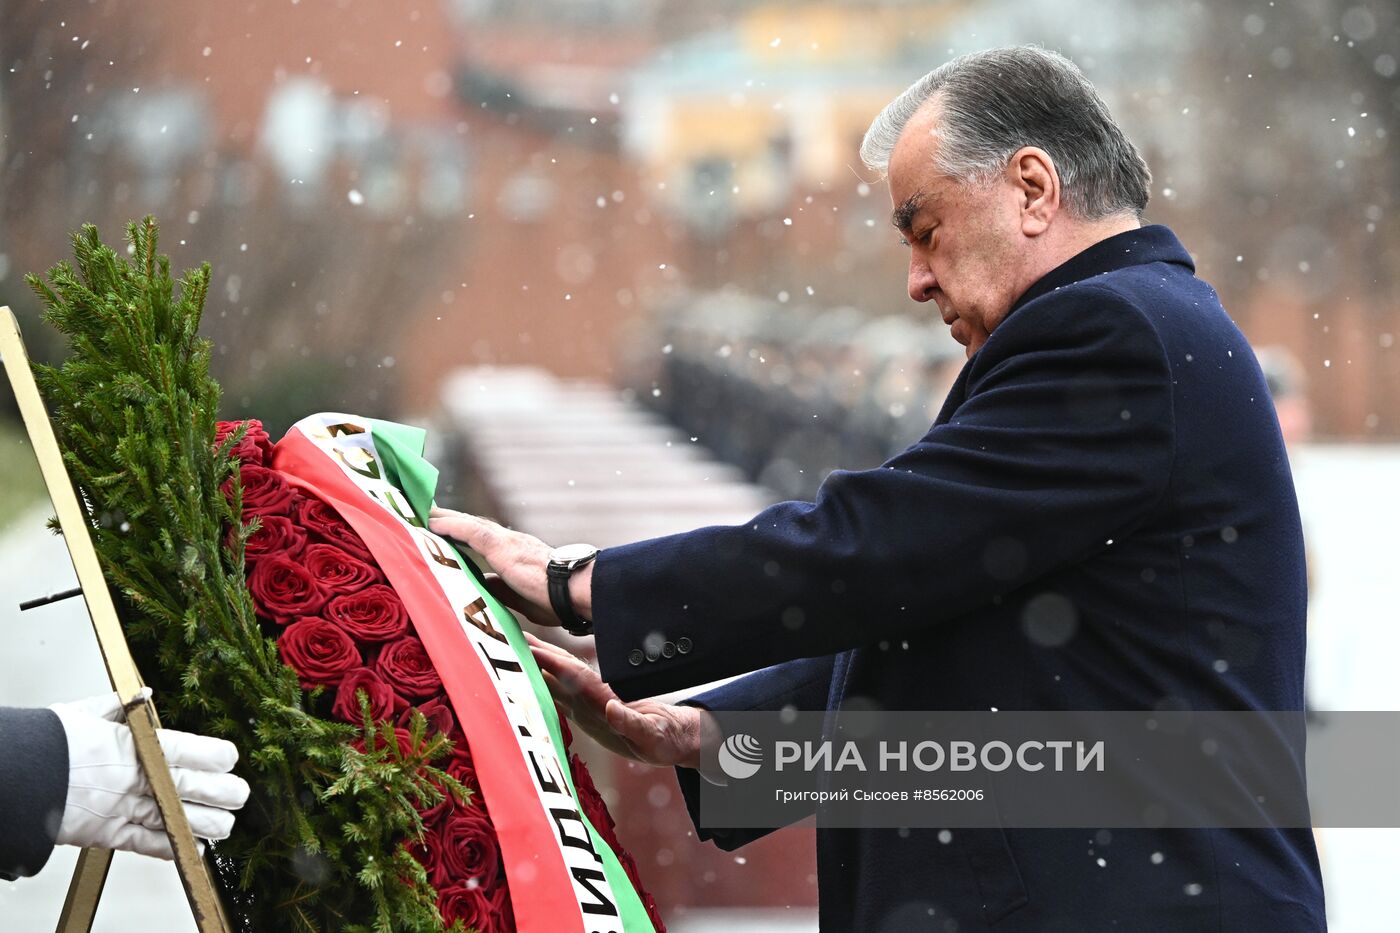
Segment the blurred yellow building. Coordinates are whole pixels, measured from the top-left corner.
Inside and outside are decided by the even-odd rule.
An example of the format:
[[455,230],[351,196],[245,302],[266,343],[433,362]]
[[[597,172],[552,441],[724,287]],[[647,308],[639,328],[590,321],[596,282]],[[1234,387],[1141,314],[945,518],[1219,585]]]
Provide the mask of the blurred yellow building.
[[848,169],[864,174],[853,157],[872,116],[909,83],[910,75],[927,70],[928,50],[939,34],[966,11],[966,3],[887,6],[832,3],[769,4],[747,11],[728,28],[666,45],[652,61],[635,72],[624,105],[625,147],[677,210],[703,227],[709,218],[717,227],[735,217],[760,215],[778,206],[795,186],[824,188]]

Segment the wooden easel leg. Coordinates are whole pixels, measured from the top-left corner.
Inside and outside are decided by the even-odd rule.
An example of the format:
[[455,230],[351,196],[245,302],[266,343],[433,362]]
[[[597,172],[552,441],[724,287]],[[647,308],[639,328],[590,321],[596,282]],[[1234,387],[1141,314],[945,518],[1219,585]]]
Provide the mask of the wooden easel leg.
[[229,925],[212,883],[212,876],[199,851],[157,736],[158,723],[153,706],[148,702],[128,703],[127,719],[138,759],[148,780],[170,840],[175,863],[198,929],[202,933],[229,933]]
[[[67,545],[111,682],[124,703],[138,760],[150,786],[169,837],[177,869],[200,933],[229,933],[230,927],[207,865],[202,859],[157,736],[159,723],[153,704],[139,698],[142,682],[128,646],[89,531],[90,518],[76,495],[30,366],[16,320],[8,308],[0,305],[0,361],[5,368]],[[90,930],[112,857],[111,851],[85,850],[80,856],[58,929],[62,933],[86,933]]]
[[103,849],[84,849],[80,852],[58,923],[57,933],[90,933],[102,892],[111,864],[114,852]]

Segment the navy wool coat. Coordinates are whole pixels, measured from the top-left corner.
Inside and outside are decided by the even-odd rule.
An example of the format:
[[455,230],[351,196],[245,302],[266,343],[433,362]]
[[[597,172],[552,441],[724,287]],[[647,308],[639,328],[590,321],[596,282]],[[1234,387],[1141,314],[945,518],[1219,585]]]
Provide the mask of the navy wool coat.
[[[601,551],[592,581],[600,673],[625,700],[755,671],[694,699],[711,709],[1148,710],[1165,706],[1218,710],[1300,710],[1303,703],[1306,589],[1302,534],[1292,479],[1270,398],[1253,352],[1170,229],[1150,225],[1102,240],[1050,272],[1028,290],[961,372],[931,430],[876,470],[831,473],[813,502],[780,502],[741,526],[712,527]],[[822,931],[925,931],[1314,931],[1326,928],[1320,870],[1310,830],[1198,830],[988,829],[940,831],[824,828],[816,817]],[[762,831],[699,829],[725,850],[739,847]],[[697,774],[678,768],[681,787],[695,817]],[[1048,627],[1069,639],[1036,637]]]
[[66,803],[69,779],[67,737],[60,718],[52,710],[0,707],[0,880],[11,881],[38,873],[46,863],[54,847]]

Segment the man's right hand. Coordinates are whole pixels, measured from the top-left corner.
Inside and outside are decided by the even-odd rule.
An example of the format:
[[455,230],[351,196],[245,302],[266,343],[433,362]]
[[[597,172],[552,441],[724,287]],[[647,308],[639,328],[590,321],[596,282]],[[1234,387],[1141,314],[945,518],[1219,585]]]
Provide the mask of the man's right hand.
[[699,768],[701,741],[710,741],[719,733],[718,724],[710,713],[697,707],[682,706],[646,699],[624,703],[588,664],[564,649],[524,633],[554,698],[573,722],[600,744],[619,755],[648,765]]

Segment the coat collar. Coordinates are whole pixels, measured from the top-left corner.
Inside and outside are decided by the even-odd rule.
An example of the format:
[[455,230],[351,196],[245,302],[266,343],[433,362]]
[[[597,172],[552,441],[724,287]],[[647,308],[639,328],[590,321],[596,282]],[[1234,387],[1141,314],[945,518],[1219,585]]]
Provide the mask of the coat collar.
[[1031,286],[1013,305],[1012,312],[1031,301],[1056,289],[1102,274],[1132,266],[1158,262],[1181,264],[1194,273],[1194,262],[1172,231],[1164,225],[1149,225],[1112,236],[1092,245],[1049,272]]

